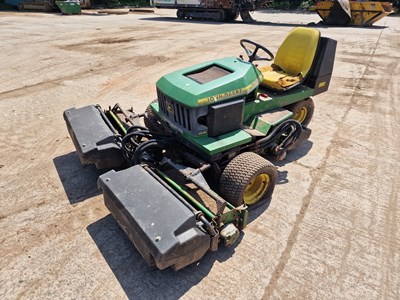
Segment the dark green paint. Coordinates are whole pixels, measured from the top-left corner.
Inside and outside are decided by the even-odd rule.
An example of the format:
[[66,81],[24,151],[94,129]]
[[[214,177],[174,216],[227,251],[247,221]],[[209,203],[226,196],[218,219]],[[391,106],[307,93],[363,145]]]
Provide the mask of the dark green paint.
[[202,137],[193,137],[186,133],[183,133],[184,138],[188,140],[205,153],[209,155],[214,155],[225,151],[238,146],[246,144],[252,141],[252,136],[246,132],[242,130],[236,130],[220,136],[216,138],[206,136]]
[[264,100],[259,100],[251,101],[245,104],[244,115],[244,125],[250,126],[257,114],[270,111],[294,103],[312,96],[313,94],[313,89],[306,87],[302,85],[298,87],[284,93],[271,95]]
[[121,130],[124,135],[128,132],[127,131],[123,125],[120,121],[118,117],[114,114],[112,110],[109,110],[108,112],[112,118],[117,124],[118,126]]
[[[231,98],[229,92],[238,90],[244,92],[243,97],[255,89],[260,92],[264,96],[259,96],[254,100],[247,101],[244,108],[243,119],[244,125],[257,130],[261,133],[266,135],[275,124],[271,124],[258,118],[259,115],[285,106],[309,97],[313,95],[314,90],[305,86],[301,85],[283,93],[278,93],[272,92],[262,87],[258,89],[261,82],[262,75],[254,65],[250,63],[234,57],[228,57],[199,64],[171,73],[162,77],[157,83],[157,88],[169,97],[182,104],[188,107],[196,107],[207,106],[213,103],[226,100],[232,98],[237,98],[241,96],[234,92]],[[187,140],[200,150],[208,155],[212,156],[242,145],[252,142],[253,138],[251,135],[243,130],[238,130],[216,137],[210,137],[206,134],[203,136],[193,136],[181,130],[173,125],[172,129],[179,132]],[[202,84],[184,75],[213,65],[219,66],[232,72],[219,78]],[[160,118],[164,119],[163,113],[159,110],[158,103],[153,103],[152,107],[155,112]],[[198,103],[205,99],[209,99],[209,97],[214,97],[211,102]],[[228,95],[221,99],[215,95]],[[291,116],[286,116],[283,120]]]
[[[156,85],[159,90],[176,101],[188,107],[195,107],[206,106],[213,103],[237,97],[241,95],[245,96],[253,90],[257,88],[262,79],[261,74],[253,64],[234,57],[228,57],[199,64],[173,72],[164,76],[158,80]],[[233,72],[204,84],[199,83],[184,75],[213,65],[215,65]],[[210,99],[211,102],[198,103],[204,99]]]

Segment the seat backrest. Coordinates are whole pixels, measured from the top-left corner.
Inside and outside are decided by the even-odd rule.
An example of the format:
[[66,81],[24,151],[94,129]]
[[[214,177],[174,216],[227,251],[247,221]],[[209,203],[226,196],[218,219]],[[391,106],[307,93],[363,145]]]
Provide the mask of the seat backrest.
[[274,63],[282,69],[285,73],[295,76],[302,74],[302,78],[305,78],[311,67],[315,57],[320,37],[320,33],[319,30],[313,28],[295,27],[288,35],[279,48],[275,57]]

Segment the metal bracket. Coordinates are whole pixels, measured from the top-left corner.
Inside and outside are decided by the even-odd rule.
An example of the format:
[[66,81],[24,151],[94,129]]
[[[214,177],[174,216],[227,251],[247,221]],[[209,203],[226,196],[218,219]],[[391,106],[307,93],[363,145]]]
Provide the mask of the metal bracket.
[[[223,214],[226,206],[226,201],[211,189],[202,174],[200,169],[195,169],[184,165],[176,164],[169,159],[165,157],[161,160],[161,164],[167,164],[175,169],[181,173],[188,180],[195,184],[203,191],[216,201],[217,205],[217,214]],[[209,164],[208,167],[203,166],[201,170],[205,170],[211,166]]]

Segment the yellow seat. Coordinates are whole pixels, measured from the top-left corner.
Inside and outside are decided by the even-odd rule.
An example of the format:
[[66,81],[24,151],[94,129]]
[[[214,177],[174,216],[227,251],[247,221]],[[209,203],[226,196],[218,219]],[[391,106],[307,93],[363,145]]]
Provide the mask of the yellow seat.
[[262,85],[275,90],[286,90],[293,87],[302,82],[307,75],[312,66],[317,50],[320,34],[319,30],[313,28],[297,27],[290,32],[282,44],[279,48],[275,57],[274,62],[271,66],[260,67],[259,69],[263,76]]

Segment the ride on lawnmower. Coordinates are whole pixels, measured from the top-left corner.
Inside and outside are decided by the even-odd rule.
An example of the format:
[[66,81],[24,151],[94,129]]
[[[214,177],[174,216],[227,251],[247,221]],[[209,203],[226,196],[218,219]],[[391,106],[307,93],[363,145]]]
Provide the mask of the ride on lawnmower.
[[[64,112],[64,118],[82,164],[95,164],[97,168],[113,168],[98,178],[98,186],[103,193],[105,204],[124,231],[148,264],[163,269],[169,267],[178,270],[200,259],[208,250],[216,251],[220,243],[226,246],[233,245],[248,222],[248,210],[263,204],[272,196],[277,176],[276,167],[264,157],[281,160],[285,158],[286,152],[295,148],[310,136],[311,130],[307,127],[313,115],[314,105],[310,97],[326,91],[330,83],[336,48],[336,41],[322,36],[317,29],[298,27],[291,31],[278,50],[275,57],[266,47],[246,39],[239,41],[248,56],[248,62],[242,56],[217,59],[180,70],[164,76],[156,82],[157,99],[151,102],[143,114],[135,114],[133,109],[126,110],[118,104],[105,110],[97,105],[69,109]],[[274,61],[270,66],[258,67],[254,61]]]

